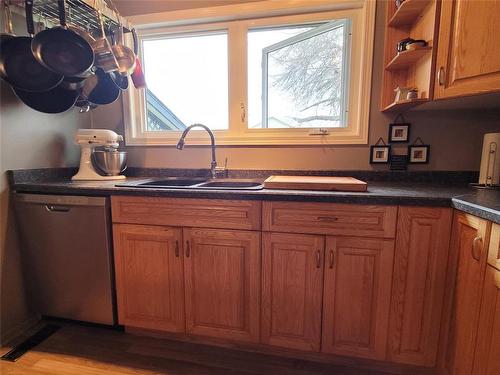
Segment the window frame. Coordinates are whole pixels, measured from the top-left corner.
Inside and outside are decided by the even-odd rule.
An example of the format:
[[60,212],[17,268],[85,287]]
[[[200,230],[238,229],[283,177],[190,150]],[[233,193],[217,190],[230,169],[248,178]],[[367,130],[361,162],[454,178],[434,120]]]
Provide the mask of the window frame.
[[[350,59],[351,41],[351,23],[350,19],[342,19],[325,23],[310,30],[299,34],[266,47],[262,51],[262,101],[262,106],[261,121],[262,125],[261,129],[270,129],[268,124],[269,114],[268,94],[269,90],[268,85],[268,76],[269,54],[283,48],[291,45],[319,35],[323,33],[331,31],[340,26],[344,27],[344,40],[342,54],[342,69],[341,102],[340,106],[342,110],[341,118],[340,122],[343,124],[347,122],[348,107],[343,107],[347,103],[348,106],[348,88],[345,87],[345,83],[348,82],[349,77],[348,60]],[[312,127],[306,129],[317,129],[319,127]]]
[[[210,20],[195,18],[195,13],[205,14],[203,10],[192,11],[192,19],[187,14],[183,25],[171,25],[165,20],[166,26],[157,27],[158,21],[151,25],[144,24],[138,26],[139,46],[139,56],[142,56],[142,40],[155,39],[183,34],[215,33],[226,30],[228,37],[228,107],[229,130],[214,130],[218,144],[239,146],[252,145],[324,145],[347,144],[366,144],[368,140],[368,132],[375,15],[375,2],[367,0],[352,3],[335,10],[310,9],[306,12],[295,14],[288,14],[292,11],[283,5],[282,14],[264,18],[266,4],[259,7],[260,16],[256,12],[253,18],[239,18],[236,12],[221,22],[206,22]],[[283,25],[329,22],[349,18],[352,26],[351,57],[349,88],[348,127],[340,128],[309,129],[303,128],[271,128],[249,129],[247,122],[247,32],[252,29],[261,28],[270,28]],[[175,146],[182,131],[155,132],[146,130],[145,90],[129,89],[123,96],[123,102],[126,144],[141,146]],[[210,143],[205,132],[193,130],[189,137],[189,143],[193,145],[206,145]],[[159,14],[163,17],[175,17],[176,11]],[[237,10],[239,6],[227,6],[229,15],[232,9]]]

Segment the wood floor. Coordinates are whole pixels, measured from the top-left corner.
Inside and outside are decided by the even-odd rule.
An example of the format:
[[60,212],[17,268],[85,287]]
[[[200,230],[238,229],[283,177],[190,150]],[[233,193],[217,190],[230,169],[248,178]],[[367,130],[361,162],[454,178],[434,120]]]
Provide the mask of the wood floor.
[[[298,375],[314,374],[343,375],[385,375],[379,372],[354,370],[331,365],[309,362],[297,359],[283,358],[270,355],[243,352],[236,350],[192,343],[183,343],[170,340],[137,336],[107,329],[66,324],[48,339],[24,355],[16,363],[0,361],[0,374],[5,375],[22,374],[45,375],[106,375],[129,374],[196,374],[239,375],[247,374]],[[1,348],[2,355],[11,348]]]

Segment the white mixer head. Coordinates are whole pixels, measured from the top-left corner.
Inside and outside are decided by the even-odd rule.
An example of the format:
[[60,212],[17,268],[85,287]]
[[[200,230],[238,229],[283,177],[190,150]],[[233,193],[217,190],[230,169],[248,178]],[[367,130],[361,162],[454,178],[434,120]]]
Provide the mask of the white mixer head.
[[123,141],[123,137],[113,131],[105,129],[79,129],[75,136],[75,143],[80,144],[78,145],[90,144],[94,146],[103,146],[119,148],[119,142]]

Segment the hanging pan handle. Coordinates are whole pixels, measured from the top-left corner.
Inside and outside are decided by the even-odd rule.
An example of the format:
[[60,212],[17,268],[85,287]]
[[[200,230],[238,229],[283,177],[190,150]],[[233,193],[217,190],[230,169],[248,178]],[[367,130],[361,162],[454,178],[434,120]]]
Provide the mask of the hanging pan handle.
[[26,20],[27,32],[32,39],[35,33],[33,17],[33,1],[31,0],[26,0],[25,3],[25,10]]

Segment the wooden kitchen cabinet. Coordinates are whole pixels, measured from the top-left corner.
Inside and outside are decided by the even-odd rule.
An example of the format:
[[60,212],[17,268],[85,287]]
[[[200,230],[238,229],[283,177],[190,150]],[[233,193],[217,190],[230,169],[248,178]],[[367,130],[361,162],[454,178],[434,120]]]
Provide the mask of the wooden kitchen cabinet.
[[454,0],[441,1],[441,12],[439,28],[439,36],[436,69],[434,99],[472,95],[500,91],[500,49],[498,49],[498,36],[500,32],[500,1]]
[[262,321],[261,338],[263,343],[273,345],[302,350],[319,351],[321,339],[321,318],[323,286],[324,236],[305,235],[301,234],[263,233],[262,292]]
[[328,353],[382,360],[386,359],[386,350],[393,267],[394,241],[382,239],[366,239],[346,237],[327,237],[323,303],[323,322],[322,351]]
[[489,375],[500,374],[500,271],[491,266],[487,266],[484,284],[483,298],[481,306],[476,349],[472,374],[477,375]]
[[500,271],[500,224],[492,224],[490,240],[489,246],[488,257],[488,264]]
[[261,271],[260,232],[229,230],[221,230],[194,228],[183,228],[184,250],[186,333],[250,342],[258,342],[260,329],[260,283]]
[[472,374],[479,318],[487,256],[487,249],[491,225],[488,221],[463,213],[455,213],[453,226],[449,267],[449,280],[447,286],[452,293],[451,316],[449,323],[444,325],[444,337],[445,347],[444,358],[442,366],[447,374],[459,375]]
[[115,268],[119,323],[128,326],[173,332],[185,332],[184,315],[184,287],[182,257],[180,253],[181,237],[181,229],[167,227],[121,224],[114,224],[113,228]]
[[435,365],[438,348],[439,336],[445,288],[449,242],[452,224],[452,210],[448,208],[410,207],[399,207],[398,220],[389,331],[389,357],[391,361],[431,367]]

